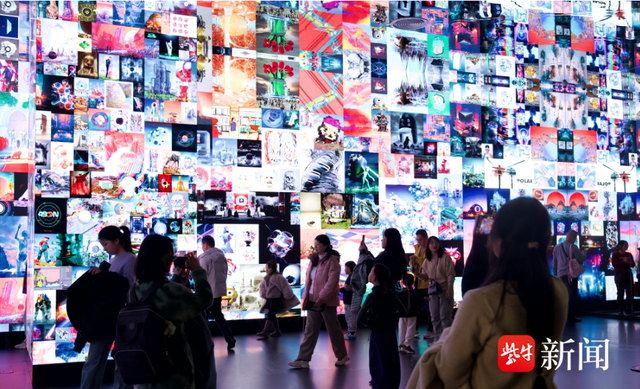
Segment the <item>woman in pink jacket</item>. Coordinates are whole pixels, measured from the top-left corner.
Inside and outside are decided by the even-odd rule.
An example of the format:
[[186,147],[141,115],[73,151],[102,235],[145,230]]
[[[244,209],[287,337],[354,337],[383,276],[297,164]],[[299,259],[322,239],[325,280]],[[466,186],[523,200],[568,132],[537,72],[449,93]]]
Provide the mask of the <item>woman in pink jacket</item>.
[[308,310],[304,337],[299,350],[298,358],[294,361],[288,363],[291,367],[308,369],[309,365],[319,334],[323,320],[329,334],[334,354],[337,359],[335,366],[344,366],[349,359],[341,327],[336,314],[336,309],[339,304],[339,298],[340,254],[333,249],[329,238],[325,235],[317,235],[314,244],[315,252],[309,256],[310,263],[307,271],[305,289],[303,293],[303,309]]

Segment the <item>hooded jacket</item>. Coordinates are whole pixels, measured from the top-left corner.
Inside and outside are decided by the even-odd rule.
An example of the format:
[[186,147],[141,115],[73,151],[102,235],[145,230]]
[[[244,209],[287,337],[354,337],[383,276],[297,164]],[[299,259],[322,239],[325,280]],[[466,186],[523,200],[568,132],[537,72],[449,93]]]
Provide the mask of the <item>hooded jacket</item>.
[[227,295],[227,288],[226,284],[228,268],[227,260],[222,250],[214,247],[209,249],[198,257],[199,262],[201,266],[206,272],[208,281],[212,290],[214,298],[222,297]]

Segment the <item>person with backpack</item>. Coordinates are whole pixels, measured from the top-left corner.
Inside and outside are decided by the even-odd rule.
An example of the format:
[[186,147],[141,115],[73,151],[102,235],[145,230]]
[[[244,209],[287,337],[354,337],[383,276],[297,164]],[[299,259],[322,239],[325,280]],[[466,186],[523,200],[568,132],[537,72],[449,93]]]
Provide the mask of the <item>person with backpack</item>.
[[415,280],[413,274],[407,273],[402,280],[405,287],[398,295],[398,297],[407,310],[406,314],[400,316],[398,337],[399,339],[399,346],[398,351],[409,354],[415,354],[415,350],[411,346],[414,341],[414,337],[417,321],[418,311],[424,301],[420,293],[414,289],[414,284]]
[[289,282],[277,271],[278,263],[274,260],[269,260],[265,266],[267,275],[259,285],[260,296],[266,300],[260,310],[261,313],[267,314],[267,319],[264,327],[262,331],[258,333],[259,339],[265,339],[271,337],[280,337],[281,333],[276,315],[297,306],[300,302],[294,294]]
[[[136,278],[134,270],[136,258],[132,248],[129,228],[125,227],[107,226],[99,232],[98,239],[107,254],[111,256],[108,264],[104,263],[98,268],[94,267],[86,273],[96,279],[102,270],[118,274],[128,280],[128,287],[134,285]],[[106,329],[91,339],[88,357],[82,369],[80,389],[94,389],[100,387],[103,377],[109,353],[114,342],[116,327]],[[114,389],[133,388],[123,381],[117,366],[114,375]],[[113,324],[116,319],[115,315],[107,320]],[[86,306],[80,310],[88,313]],[[87,296],[87,292],[82,291],[81,295]],[[126,287],[123,295],[126,296]],[[103,279],[112,277],[99,277]],[[104,310],[99,307],[99,311]]]
[[576,230],[570,230],[567,234],[565,240],[554,248],[553,255],[553,271],[554,275],[562,280],[566,287],[569,295],[568,316],[567,321],[571,323],[581,322],[581,320],[575,316],[576,308],[578,297],[578,280],[570,275],[568,267],[573,258],[580,264],[584,263],[586,257],[581,251],[575,243],[578,237]]
[[[177,283],[166,282],[174,257],[173,242],[170,238],[159,235],[150,235],[142,242],[136,264],[136,275],[138,280],[131,292],[130,307],[121,311],[118,321],[122,333],[117,335],[115,359],[122,372],[125,381],[136,382],[138,389],[151,389],[188,388],[195,389],[195,375],[192,354],[185,331],[185,323],[203,313],[213,302],[213,294],[207,278],[207,274],[193,254],[187,255],[186,269],[190,271],[195,284],[195,293],[185,286]],[[136,302],[142,311],[143,303],[161,320],[155,320],[163,325],[146,326],[133,322],[126,326],[126,309],[135,314]],[[136,338],[125,331],[137,326],[144,328],[144,338],[155,340],[138,344],[126,344],[127,339]],[[150,350],[131,357],[132,352],[124,350],[124,346],[128,346],[129,350]],[[149,316],[149,309],[144,309]]]

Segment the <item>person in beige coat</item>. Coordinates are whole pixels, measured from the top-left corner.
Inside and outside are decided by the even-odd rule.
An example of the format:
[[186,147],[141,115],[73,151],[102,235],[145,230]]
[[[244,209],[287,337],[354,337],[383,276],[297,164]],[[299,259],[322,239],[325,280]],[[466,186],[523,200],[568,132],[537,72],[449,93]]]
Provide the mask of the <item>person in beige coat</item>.
[[277,337],[281,335],[279,325],[276,314],[284,312],[294,307],[300,303],[299,299],[295,296],[290,285],[287,281],[277,270],[278,263],[274,260],[269,260],[266,265],[266,271],[267,275],[259,285],[260,297],[264,298],[265,302],[259,312],[267,314],[267,319],[263,330],[257,334],[261,340],[270,337]]
[[[451,327],[444,331],[440,341],[429,347],[415,367],[406,389],[465,388],[518,389],[557,388],[553,381],[555,368],[548,369],[543,367],[542,342],[560,341],[567,316],[568,293],[562,281],[550,275],[546,254],[551,235],[549,215],[543,205],[537,200],[522,197],[506,203],[497,215],[493,225],[488,247],[490,251],[489,273],[483,287],[467,292]],[[529,372],[503,372],[498,368],[499,340],[503,335],[529,335],[535,340],[535,368]]]
[[453,307],[453,288],[455,277],[455,271],[451,257],[445,253],[437,237],[433,236],[428,238],[426,256],[417,275],[418,279],[427,282],[432,285],[436,282],[439,286],[438,294],[429,294],[429,308],[432,319],[433,329],[436,341],[440,338],[444,329],[450,327],[452,323]]

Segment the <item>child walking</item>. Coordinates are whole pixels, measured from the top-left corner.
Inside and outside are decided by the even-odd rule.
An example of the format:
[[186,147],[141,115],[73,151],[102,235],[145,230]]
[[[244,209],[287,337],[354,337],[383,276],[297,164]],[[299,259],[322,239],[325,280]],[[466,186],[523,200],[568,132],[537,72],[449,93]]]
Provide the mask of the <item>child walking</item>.
[[269,260],[266,265],[266,272],[267,274],[259,286],[260,296],[266,300],[260,310],[261,313],[267,313],[267,318],[263,330],[257,334],[261,340],[270,337],[277,337],[281,335],[278,321],[276,317],[277,313],[285,312],[300,303],[299,299],[295,296],[290,285],[287,281],[277,270],[278,263],[274,260]]
[[349,261],[345,263],[345,272],[348,276],[346,281],[344,285],[345,286],[339,289],[343,296],[343,302],[345,306],[345,317],[348,327],[348,332],[344,336],[345,340],[356,340],[357,320],[357,314],[355,314],[351,306],[353,298],[353,292],[351,284],[353,270],[356,265],[354,261]]
[[407,312],[405,315],[401,315],[399,322],[399,352],[403,352],[409,354],[415,354],[415,350],[410,346],[413,344],[416,327],[418,312],[421,302],[421,297],[417,290],[414,289],[414,276],[408,273],[403,276],[403,283],[406,287],[399,294],[399,299],[407,308]]
[[374,265],[369,275],[368,279],[374,286],[372,291],[366,299],[358,316],[359,320],[369,324],[371,330],[370,335],[369,366],[371,378],[371,385],[373,389],[398,389],[400,385],[401,375],[398,345],[395,332],[398,317],[406,314],[406,309],[392,290],[388,290],[385,285],[390,278],[390,270],[384,265],[379,263]]

